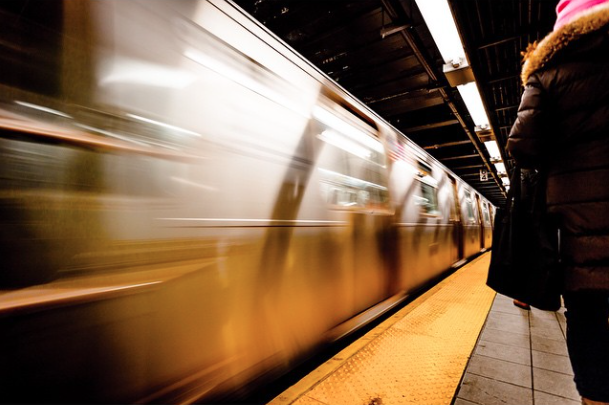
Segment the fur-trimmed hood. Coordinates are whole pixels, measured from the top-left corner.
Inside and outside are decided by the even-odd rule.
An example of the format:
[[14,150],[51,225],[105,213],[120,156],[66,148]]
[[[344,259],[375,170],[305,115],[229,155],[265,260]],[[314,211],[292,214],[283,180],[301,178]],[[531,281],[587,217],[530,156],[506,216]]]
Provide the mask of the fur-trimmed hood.
[[528,79],[532,74],[546,66],[552,59],[556,55],[562,50],[566,48],[573,42],[588,34],[598,30],[603,27],[609,24],[609,3],[606,3],[593,7],[582,13],[576,18],[556,31],[550,33],[538,43],[530,44],[526,51],[524,58],[525,60],[521,74],[522,85],[526,85]]

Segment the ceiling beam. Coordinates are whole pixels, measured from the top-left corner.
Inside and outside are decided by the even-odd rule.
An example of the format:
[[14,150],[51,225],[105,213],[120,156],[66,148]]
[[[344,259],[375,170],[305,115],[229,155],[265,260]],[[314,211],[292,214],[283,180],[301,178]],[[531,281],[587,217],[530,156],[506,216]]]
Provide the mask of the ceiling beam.
[[421,88],[423,89],[406,90],[398,93],[394,93],[389,95],[385,95],[375,98],[368,97],[364,97],[364,101],[369,105],[379,103],[397,98],[406,97],[414,97],[412,98],[421,97],[425,97],[430,93],[438,89]]
[[481,164],[477,164],[479,165],[473,165],[463,166],[451,168],[451,170],[460,170],[476,168],[482,168],[485,166]]
[[520,83],[520,76],[519,71],[518,73],[504,76],[503,77],[489,78],[489,79],[486,83],[487,85],[491,85],[499,82],[513,80],[518,80],[518,83]]
[[519,107],[519,105],[512,105],[510,106],[494,108],[494,111],[502,111],[506,110],[515,109]]
[[430,150],[437,149],[445,147],[449,147],[462,145],[471,143],[471,140],[463,140],[465,141],[446,142],[448,143],[430,145],[423,148],[426,150]]
[[[412,133],[448,126],[454,125],[458,125],[459,121],[455,119],[447,120],[439,122],[417,126],[406,128],[401,128],[402,132],[408,133]],[[470,141],[466,141],[466,143],[470,143]]]
[[473,154],[469,155],[464,155],[452,157],[442,158],[437,158],[441,161],[448,161],[461,159],[474,158],[479,157],[479,155],[477,154]]
[[390,117],[403,114],[407,112],[423,109],[444,104],[443,98],[435,92],[420,95],[416,97],[410,97],[407,95],[403,97],[381,102],[375,105],[374,109],[381,115],[386,117]]
[[528,35],[528,33],[526,34],[522,34],[505,38],[481,45],[478,46],[478,50],[482,50],[487,48],[492,47],[517,40],[519,40],[527,35]]

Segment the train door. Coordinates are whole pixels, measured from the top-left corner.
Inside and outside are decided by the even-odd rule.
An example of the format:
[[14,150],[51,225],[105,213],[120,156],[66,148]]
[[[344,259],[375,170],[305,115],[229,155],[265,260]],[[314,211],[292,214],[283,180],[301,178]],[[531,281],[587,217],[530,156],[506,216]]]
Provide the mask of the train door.
[[353,304],[352,313],[360,312],[386,299],[389,274],[388,252],[383,249],[385,231],[390,228],[392,217],[389,207],[387,158],[376,127],[360,118],[348,105],[329,105],[315,109],[314,116],[319,126],[316,137],[321,147],[317,163],[323,197],[326,201],[333,217],[344,222],[343,232],[340,236],[340,244],[343,248],[344,271],[348,279],[345,294],[351,295]]
[[483,200],[482,205],[482,211],[481,215],[482,219],[482,227],[484,231],[483,247],[485,250],[491,248],[492,242],[492,225],[490,211],[491,206],[489,202]]
[[480,250],[483,250],[484,248],[485,234],[484,221],[482,217],[482,211],[483,213],[482,206],[483,202],[480,200],[480,196],[476,193],[475,196],[476,200],[477,214],[477,221],[479,225],[480,233]]
[[454,177],[448,174],[448,176],[451,183],[452,197],[452,202],[450,212],[449,222],[452,226],[453,240],[453,249],[452,262],[455,263],[464,258],[464,254],[462,232],[461,207],[460,204],[456,181]]
[[474,199],[472,191],[466,187],[463,187],[461,204],[462,203],[463,210],[462,225],[463,233],[462,231],[463,242],[464,258],[467,258],[479,252],[480,250],[480,226],[477,219],[478,217]]

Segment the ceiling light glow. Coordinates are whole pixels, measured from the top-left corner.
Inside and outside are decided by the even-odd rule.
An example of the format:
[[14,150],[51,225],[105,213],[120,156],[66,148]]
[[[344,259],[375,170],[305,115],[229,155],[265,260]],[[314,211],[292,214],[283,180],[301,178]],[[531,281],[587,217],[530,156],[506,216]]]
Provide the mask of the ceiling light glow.
[[489,153],[491,160],[501,160],[501,155],[496,141],[486,141],[488,142],[484,142],[485,146],[487,149]]
[[466,59],[465,52],[450,9],[446,0],[416,0],[419,9],[443,58],[445,63]]
[[473,120],[475,125],[482,127],[489,126],[489,122],[476,82],[471,82],[463,85],[457,86],[457,88]]

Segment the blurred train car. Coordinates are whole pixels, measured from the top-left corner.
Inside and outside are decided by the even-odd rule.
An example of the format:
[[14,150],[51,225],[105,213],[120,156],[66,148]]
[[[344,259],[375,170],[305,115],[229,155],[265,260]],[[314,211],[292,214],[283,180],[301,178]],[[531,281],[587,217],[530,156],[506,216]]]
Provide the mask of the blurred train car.
[[253,381],[285,372],[322,345],[363,325],[460,262],[490,247],[492,204],[231,3],[222,0],[38,1],[1,1],[0,166],[0,402],[62,403],[194,402],[236,393]]

